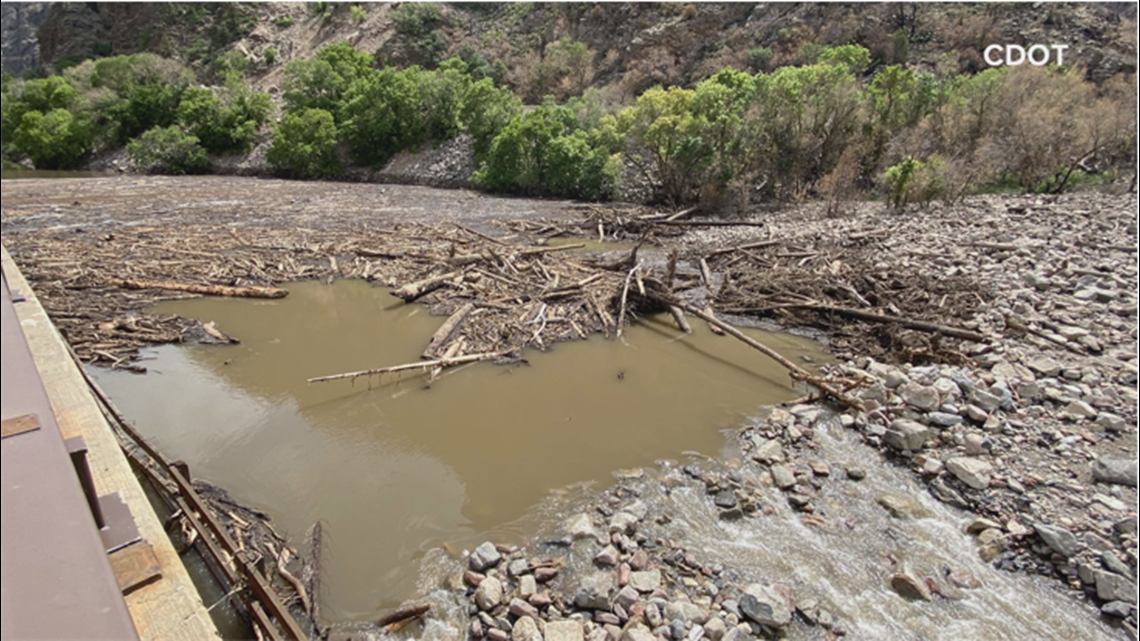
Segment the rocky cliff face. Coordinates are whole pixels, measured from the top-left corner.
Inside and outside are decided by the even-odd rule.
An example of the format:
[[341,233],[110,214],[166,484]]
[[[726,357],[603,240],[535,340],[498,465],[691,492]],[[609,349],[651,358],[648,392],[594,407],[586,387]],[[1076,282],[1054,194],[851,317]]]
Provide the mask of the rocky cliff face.
[[[604,89],[611,100],[622,101],[654,84],[690,84],[726,66],[756,71],[805,61],[812,45],[861,44],[880,62],[904,61],[919,68],[976,71],[984,66],[980,52],[988,43],[1069,44],[1068,60],[1087,69],[1094,80],[1136,70],[1136,3],[995,4],[893,3],[757,3],[603,3],[437,4],[410,24],[407,3],[327,3],[260,3],[22,3],[3,6],[3,51],[5,72],[21,73],[42,63],[51,69],[84,57],[150,51],[207,67],[221,52],[236,48],[251,60],[256,83],[269,87],[280,80],[280,70],[292,59],[309,56],[322,46],[344,40],[393,64],[422,64],[467,51],[504,64],[507,81],[524,96],[575,93],[588,85]],[[584,42],[589,54],[569,63],[567,86],[549,82],[560,39]]]
[[21,75],[40,66],[38,35],[38,29],[47,16],[51,3],[22,3],[5,3],[0,6],[0,59],[3,72],[13,75]]

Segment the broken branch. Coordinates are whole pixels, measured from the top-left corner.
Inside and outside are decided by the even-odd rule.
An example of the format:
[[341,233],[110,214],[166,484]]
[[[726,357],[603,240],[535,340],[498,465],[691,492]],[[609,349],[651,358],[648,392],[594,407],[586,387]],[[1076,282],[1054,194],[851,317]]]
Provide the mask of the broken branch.
[[229,297],[278,299],[289,295],[287,290],[279,288],[249,286],[241,287],[236,287],[220,285],[207,285],[161,281],[120,280],[118,284],[125,289],[140,290],[155,289],[186,292],[196,294]]

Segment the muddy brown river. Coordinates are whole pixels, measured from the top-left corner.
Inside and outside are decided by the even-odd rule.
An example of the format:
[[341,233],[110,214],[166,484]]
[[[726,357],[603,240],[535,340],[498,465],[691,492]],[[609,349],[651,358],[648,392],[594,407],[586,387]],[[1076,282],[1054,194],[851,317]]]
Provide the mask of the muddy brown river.
[[[325,525],[324,606],[328,620],[365,619],[414,595],[421,557],[433,547],[468,548],[486,539],[520,542],[535,532],[534,506],[550,492],[581,482],[608,483],[616,469],[645,465],[692,450],[717,455],[725,444],[721,430],[737,427],[762,406],[797,397],[783,368],[730,338],[713,336],[703,323],[694,323],[694,334],[685,337],[663,319],[649,318],[617,340],[601,339],[559,344],[548,353],[528,352],[529,365],[478,364],[449,370],[427,390],[423,375],[407,374],[357,382],[305,383],[310,377],[415,361],[442,319],[362,281],[339,281],[332,285],[314,282],[290,285],[290,297],[277,301],[201,299],[162,303],[156,311],[209,321],[243,341],[237,346],[167,346],[148,352],[148,375],[92,370],[116,403],[168,456],[188,461],[193,475],[220,485],[240,500],[268,511],[282,530],[298,540],[316,519]],[[794,360],[823,358],[817,343],[751,329],[751,334]]]

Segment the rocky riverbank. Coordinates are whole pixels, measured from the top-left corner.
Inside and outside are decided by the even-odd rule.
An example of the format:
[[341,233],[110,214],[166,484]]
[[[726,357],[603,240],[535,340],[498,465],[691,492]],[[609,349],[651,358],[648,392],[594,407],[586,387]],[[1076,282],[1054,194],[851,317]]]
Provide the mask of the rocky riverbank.
[[[847,593],[884,591],[899,603],[917,604],[920,616],[961,618],[965,636],[990,638],[978,630],[1009,612],[980,609],[999,595],[976,596],[999,576],[1039,575],[1070,591],[1073,612],[1091,603],[1121,637],[1136,635],[1137,213],[1135,197],[1082,192],[1057,198],[997,196],[974,197],[959,205],[898,213],[868,202],[834,218],[815,205],[752,214],[747,227],[671,228],[656,241],[678,247],[677,282],[687,284],[685,299],[739,322],[768,318],[785,327],[805,327],[827,342],[839,362],[828,366],[862,408],[829,407],[809,400],[771,411],[739,432],[736,454],[655,474],[628,474],[569,519],[554,518],[550,535],[520,549],[481,545],[466,573],[452,573],[446,601],[463,609],[467,635],[494,638],[560,639],[737,638],[797,634],[804,638],[837,637],[860,626],[869,606],[842,608],[811,589],[812,577],[793,577],[773,559],[739,561],[685,541],[673,500],[682,497],[741,540],[762,532],[785,545],[825,531],[814,552],[832,573],[850,570],[838,561],[849,547],[884,562],[848,578]],[[66,181],[5,185],[4,240],[27,268],[58,324],[97,324],[107,318],[58,314],[89,290],[82,279],[106,279],[110,257],[127,256],[125,266],[165,277],[172,264],[198,264],[195,281],[272,285],[290,278],[360,278],[414,257],[380,249],[426,232],[420,224],[394,229],[396,221],[447,226],[449,243],[483,243],[485,233],[523,218],[535,244],[571,229],[600,230],[607,241],[660,225],[642,210],[615,210],[407,187],[208,178],[120,177],[74,185]],[[935,537],[925,553],[966,541],[969,555],[927,563],[893,542]],[[881,321],[883,315],[927,323],[926,329]],[[834,449],[841,433],[861,448]],[[877,321],[850,315],[852,308],[881,316]],[[1045,631],[1034,638],[1088,636]],[[484,230],[450,229],[456,221]],[[144,304],[124,298],[127,312]]]
[[[834,505],[819,499],[826,486],[860,482],[878,466],[829,460],[815,437],[823,425],[836,424],[878,450],[890,464],[907,469],[933,499],[972,515],[960,529],[974,539],[977,558],[1000,571],[1048,576],[1070,589],[1073,599],[1090,603],[1128,639],[1136,636],[1137,499],[1136,200],[1088,193],[1057,198],[978,197],[959,207],[897,215],[872,205],[840,221],[807,209],[770,215],[760,238],[777,238],[805,253],[875,230],[887,230],[862,252],[876,278],[912,269],[984,291],[973,306],[958,305],[951,317],[988,339],[940,351],[959,355],[949,362],[905,362],[905,349],[876,350],[879,360],[860,354],[867,326],[820,324],[843,362],[829,367],[833,373],[857,379],[864,412],[848,409],[837,414],[815,403],[772,409],[765,420],[738,433],[745,468],[755,468],[760,483],[747,483],[738,472],[718,473],[684,468],[722,519],[744,523],[773,514],[773,489],[806,524],[825,528],[835,524]],[[563,546],[594,557],[570,577],[547,588],[559,571],[522,551],[484,544],[469,557],[470,569],[462,576],[470,601],[470,636],[477,638],[621,640],[779,638],[788,625],[817,626],[823,639],[844,636],[847,625],[811,594],[799,594],[779,576],[762,583],[735,583],[735,569],[705,564],[699,553],[653,535],[670,518],[668,510],[658,512],[621,483],[605,494],[595,514],[580,514],[565,523]],[[923,572],[903,569],[870,580],[867,588],[889,587],[900,599],[931,603],[967,599],[980,580],[958,567]],[[916,495],[885,493],[876,502],[893,517],[902,520],[931,517]],[[757,241],[736,229],[690,234],[691,247],[723,247]]]

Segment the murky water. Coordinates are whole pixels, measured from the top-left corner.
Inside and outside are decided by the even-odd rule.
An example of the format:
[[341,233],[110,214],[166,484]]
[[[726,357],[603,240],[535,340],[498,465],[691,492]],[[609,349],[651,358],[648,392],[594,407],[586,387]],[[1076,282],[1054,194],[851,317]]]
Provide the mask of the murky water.
[[[812,457],[829,461],[833,471],[813,501],[817,509],[810,523],[788,505],[784,493],[772,486],[759,466],[748,462],[739,468],[742,478],[763,488],[762,498],[775,512],[735,521],[723,521],[703,485],[686,478],[681,465],[693,464],[708,472],[724,472],[739,463],[739,450],[728,448],[722,461],[700,456],[674,458],[648,470],[642,479],[621,481],[651,510],[639,529],[650,541],[671,540],[692,553],[704,564],[728,567],[736,584],[775,583],[793,588],[798,603],[817,602],[848,632],[845,638],[902,641],[990,641],[1021,640],[1092,641],[1132,638],[1125,632],[1110,626],[1093,606],[1081,603],[1053,580],[1000,571],[979,559],[977,540],[963,531],[974,516],[936,501],[907,469],[886,463],[878,452],[860,442],[858,435],[832,421],[816,427]],[[460,561],[434,550],[425,561],[421,587],[441,615],[409,638],[462,640],[466,615],[456,605],[445,586],[465,568]],[[958,590],[960,600],[907,601],[889,587],[889,576],[903,571],[916,578],[937,577],[939,585],[951,587],[943,576],[946,569],[977,580],[977,588]],[[557,537],[566,518],[598,505],[596,493],[583,490],[550,497],[537,508],[544,524],[539,539]],[[532,553],[566,558],[570,574],[596,571],[591,561],[600,548],[592,542],[578,541],[571,550],[549,547]],[[879,505],[879,498],[888,493],[907,496],[917,502],[918,518],[896,518]],[[826,638],[825,629],[796,621],[786,630],[788,641],[814,641]],[[865,481],[853,482],[841,473],[844,464],[857,464],[869,471]],[[673,521],[664,527],[653,523],[658,513],[667,513]]]
[[[325,615],[331,620],[364,619],[413,595],[423,552],[445,543],[466,546],[488,538],[520,541],[533,530],[528,513],[551,489],[585,481],[610,481],[612,469],[644,465],[691,450],[715,454],[723,447],[722,429],[734,427],[760,407],[796,396],[783,369],[731,338],[713,336],[702,323],[693,323],[695,334],[685,337],[662,319],[629,329],[622,341],[591,340],[556,345],[550,353],[527,353],[531,364],[500,367],[484,363],[450,370],[428,390],[421,375],[387,376],[384,380],[306,384],[314,376],[414,361],[442,320],[362,282],[344,281],[333,284],[303,283],[290,286],[290,297],[277,301],[193,300],[163,303],[157,310],[209,321],[243,341],[239,346],[169,346],[152,351],[147,376],[96,370],[98,380],[124,412],[170,457],[187,460],[194,476],[206,478],[270,513],[284,530],[299,538],[316,519],[325,522]],[[821,357],[814,342],[756,331],[754,335],[786,355]]]

